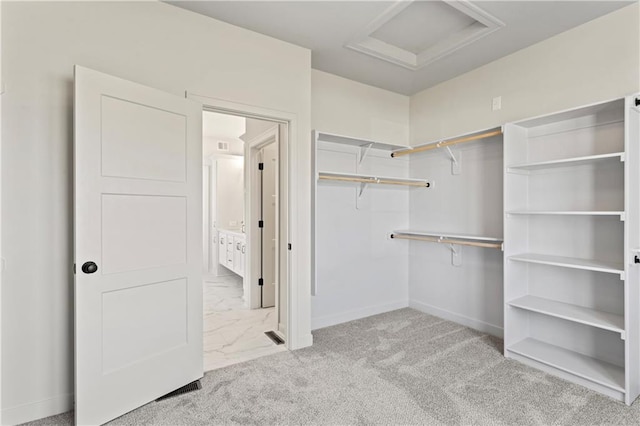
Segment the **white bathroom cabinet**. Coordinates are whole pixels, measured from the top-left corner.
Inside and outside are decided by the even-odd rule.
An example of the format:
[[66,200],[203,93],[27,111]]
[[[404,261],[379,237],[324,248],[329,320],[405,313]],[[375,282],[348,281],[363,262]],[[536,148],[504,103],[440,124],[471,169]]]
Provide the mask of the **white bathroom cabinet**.
[[244,269],[246,254],[246,235],[243,233],[226,230],[219,230],[218,234],[219,254],[219,263],[236,274],[242,277],[244,276]]

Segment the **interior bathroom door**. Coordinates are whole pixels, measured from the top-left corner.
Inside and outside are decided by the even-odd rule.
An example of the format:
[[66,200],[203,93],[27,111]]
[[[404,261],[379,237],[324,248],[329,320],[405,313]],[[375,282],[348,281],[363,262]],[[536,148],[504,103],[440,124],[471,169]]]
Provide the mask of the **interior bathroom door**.
[[261,300],[262,302],[261,307],[265,308],[275,306],[277,287],[277,246],[278,224],[277,217],[278,195],[277,190],[278,158],[277,153],[279,145],[275,142],[264,147],[261,151],[263,168],[261,175],[261,196],[262,216],[263,224],[261,241],[262,247],[261,253],[262,257],[262,272],[263,284],[261,288],[262,295]]
[[75,215],[75,406],[77,424],[102,424],[200,378],[203,374],[202,325],[202,163],[202,106],[190,100],[81,67],[75,67],[74,207]]

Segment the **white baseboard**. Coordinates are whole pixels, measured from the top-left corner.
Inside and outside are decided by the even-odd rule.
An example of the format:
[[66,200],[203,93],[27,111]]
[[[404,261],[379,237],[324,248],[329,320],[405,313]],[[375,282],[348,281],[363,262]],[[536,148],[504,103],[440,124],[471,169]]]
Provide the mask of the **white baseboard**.
[[504,334],[503,328],[483,321],[471,318],[424,303],[413,300],[409,301],[409,307],[438,317],[444,319],[452,321],[474,329],[486,333],[502,338]]
[[405,308],[409,306],[408,300],[403,300],[385,304],[368,307],[337,314],[320,317],[311,318],[311,329],[314,330],[355,320],[399,309]]
[[0,414],[0,423],[3,425],[16,425],[28,422],[63,413],[73,409],[74,399],[74,394],[63,395],[17,406],[3,409]]

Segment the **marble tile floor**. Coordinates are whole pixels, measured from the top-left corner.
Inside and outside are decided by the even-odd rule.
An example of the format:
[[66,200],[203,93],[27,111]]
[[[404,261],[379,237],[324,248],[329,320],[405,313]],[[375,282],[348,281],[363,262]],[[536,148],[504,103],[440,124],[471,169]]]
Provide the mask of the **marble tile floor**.
[[243,299],[242,279],[236,275],[205,279],[204,285],[204,370],[208,371],[243,362],[275,353],[287,350],[284,345],[276,345],[263,332],[277,329],[277,316],[274,308],[258,309],[251,310],[245,307]]

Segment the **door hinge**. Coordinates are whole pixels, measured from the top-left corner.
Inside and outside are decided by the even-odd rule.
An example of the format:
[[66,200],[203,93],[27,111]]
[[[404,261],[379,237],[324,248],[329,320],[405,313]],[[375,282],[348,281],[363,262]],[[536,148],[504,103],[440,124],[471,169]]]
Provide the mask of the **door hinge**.
[[260,170],[264,170],[264,164],[265,163],[261,162],[259,163],[258,164],[258,169]]
[[258,283],[259,286],[263,286],[264,282],[263,278],[259,278]]
[[76,272],[76,265],[74,262],[73,267],[73,273],[75,276]]
[[288,243],[288,250],[291,251],[292,249],[292,244],[290,243]]
[[264,222],[263,220],[259,220],[258,226],[260,227],[258,228],[263,228],[264,226]]

